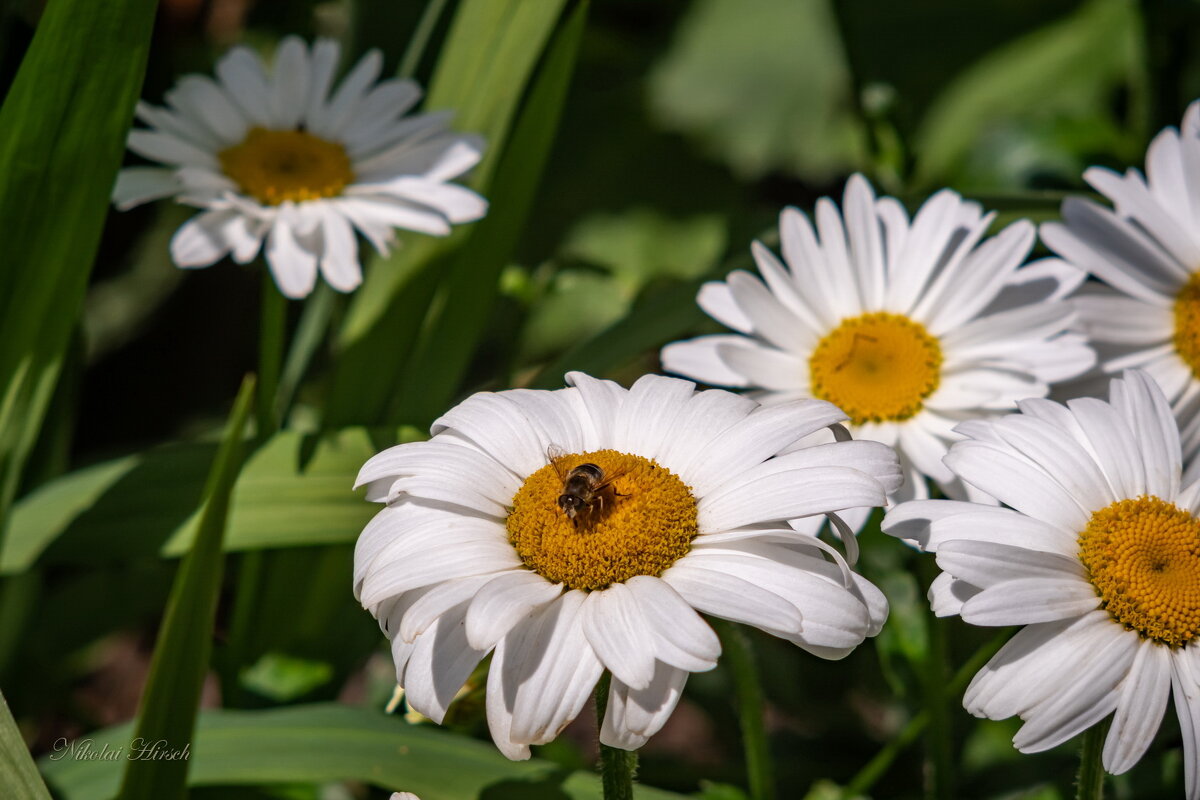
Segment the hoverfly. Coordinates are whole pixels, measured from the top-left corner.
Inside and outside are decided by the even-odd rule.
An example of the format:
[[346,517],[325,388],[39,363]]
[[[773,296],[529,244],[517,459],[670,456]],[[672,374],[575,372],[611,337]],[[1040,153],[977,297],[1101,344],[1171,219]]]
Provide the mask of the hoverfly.
[[618,497],[626,496],[616,491],[612,483],[628,470],[607,471],[593,463],[584,463],[570,469],[565,465],[568,455],[558,446],[550,445],[547,450],[547,458],[556,471],[563,485],[562,491],[556,502],[577,528],[582,524],[588,524],[612,506]]

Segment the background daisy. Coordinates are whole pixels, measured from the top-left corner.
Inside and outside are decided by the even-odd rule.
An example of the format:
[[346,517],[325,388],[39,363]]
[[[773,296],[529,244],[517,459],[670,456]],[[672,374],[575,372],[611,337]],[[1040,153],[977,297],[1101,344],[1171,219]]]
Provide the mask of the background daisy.
[[[876,198],[868,182],[857,174],[848,181],[841,213],[827,197],[817,201],[815,230],[805,213],[789,207],[780,216],[783,262],[757,241],[751,247],[761,277],[737,270],[723,282],[707,282],[697,297],[702,309],[737,333],[707,336],[668,345],[661,353],[663,369],[711,384],[752,389],[751,396],[767,404],[814,396],[835,404],[848,415],[853,435],[897,447],[906,478],[900,499],[928,496],[923,475],[931,478],[949,495],[962,498],[969,492],[942,463],[958,421],[1010,411],[1019,398],[1046,395],[1051,384],[1076,376],[1090,367],[1095,358],[1080,334],[1068,332],[1073,312],[1059,300],[1081,282],[1083,274],[1054,258],[1021,266],[1034,241],[1034,227],[1026,221],[1016,222],[989,239],[984,235],[995,216],[946,189],[932,196],[911,221],[901,203],[890,197]],[[852,527],[861,527],[866,509],[847,516]]]
[[310,49],[297,37],[283,39],[270,70],[251,49],[236,46],[216,64],[216,79],[188,74],[165,96],[166,108],[139,103],[136,116],[149,127],[130,132],[128,149],[165,167],[133,167],[121,171],[113,195],[122,210],[165,196],[205,210],[181,227],[170,242],[171,257],[179,267],[205,267],[230,254],[237,263],[250,262],[264,245],[267,263],[281,291],[288,297],[301,298],[313,290],[318,272],[338,291],[353,291],[362,281],[355,230],[361,232],[380,253],[388,251],[396,227],[439,236],[448,234],[452,224],[474,221],[486,213],[486,201],[474,192],[449,182],[474,167],[484,147],[479,137],[452,133],[447,128],[452,113],[443,111],[404,117],[422,95],[412,80],[388,79],[377,83],[383,61],[379,52],[369,51],[335,88],[333,78],[340,56],[337,42],[319,39]]
[[1105,285],[1089,283],[1073,298],[1081,326],[1097,350],[1102,371],[1112,374],[1127,368],[1143,368],[1152,375],[1171,401],[1181,430],[1186,463],[1192,463],[1200,442],[1200,295],[1200,233],[1196,232],[1200,214],[1200,101],[1187,108],[1181,132],[1173,127],[1164,129],[1152,141],[1146,155],[1146,175],[1131,167],[1123,176],[1107,168],[1093,167],[1084,172],[1084,180],[1114,203],[1111,209],[1087,198],[1068,198],[1062,205],[1062,222],[1043,223],[1040,234],[1048,246],[1068,261],[1104,281]]
[[1024,753],[1053,748],[1113,714],[1103,753],[1104,768],[1115,775],[1132,768],[1149,746],[1162,720],[1169,694],[1173,696],[1182,731],[1188,798],[1200,797],[1197,739],[1200,723],[1200,482],[1182,487],[1179,436],[1166,398],[1145,372],[1134,371],[1112,384],[1111,404],[1092,398],[1073,399],[1066,406],[1033,398],[1020,403],[1021,414],[966,423],[958,430],[968,438],[952,447],[945,463],[957,476],[1012,508],[998,508],[963,502],[933,500],[904,503],[886,516],[883,530],[935,554],[943,573],[930,585],[929,601],[938,616],[958,615],[971,624],[990,626],[1025,625],[974,678],[963,699],[972,714],[997,719],[1017,715],[1026,721],[1013,742]]
[[[824,658],[840,658],[881,628],[888,607],[879,589],[851,572],[842,557],[818,539],[791,531],[786,520],[852,507],[880,505],[901,478],[893,451],[875,442],[838,442],[781,452],[845,415],[828,403],[805,398],[767,408],[722,390],[696,392],[693,383],[659,376],[644,376],[629,389],[572,372],[568,389],[475,394],[435,422],[429,442],[400,445],[371,458],[358,476],[370,499],[389,503],[362,533],[355,552],[354,590],[391,639],[398,680],[414,708],[437,721],[477,663],[493,649],[487,689],[487,720],[497,746],[510,758],[528,758],[528,745],[549,742],[579,713],[604,669],[613,675],[600,741],[611,746],[635,750],[660,729],[674,709],[689,673],[713,668],[721,648],[699,612],[756,626]],[[570,518],[560,502],[571,470],[587,462],[615,480],[588,520]]]

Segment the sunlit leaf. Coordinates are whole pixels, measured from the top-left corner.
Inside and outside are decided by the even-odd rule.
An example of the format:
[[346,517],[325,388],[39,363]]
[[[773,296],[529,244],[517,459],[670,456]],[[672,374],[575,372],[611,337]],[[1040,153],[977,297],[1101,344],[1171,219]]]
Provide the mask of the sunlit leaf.
[[[258,712],[217,710],[201,713],[190,755],[189,786],[258,785],[284,782],[358,780],[389,790],[412,791],[425,800],[463,800],[468,797],[507,800],[535,800],[539,798],[589,799],[603,796],[597,775],[570,771],[550,762],[535,759],[510,763],[491,745],[425,726],[411,726],[400,718],[373,711],[329,704],[321,704]],[[107,800],[114,795],[121,764],[113,762],[46,758],[39,763],[47,781],[62,800]],[[131,727],[124,725],[95,734],[93,747],[130,748]],[[683,796],[639,786],[636,795],[647,800],[677,800]]]
[[436,418],[456,394],[475,346],[483,335],[491,308],[499,289],[500,275],[520,237],[556,133],[586,19],[588,3],[579,3],[555,35],[530,89],[505,151],[499,161],[492,187],[489,215],[475,226],[467,242],[450,263],[445,287],[404,376],[400,405],[390,421],[423,424]]
[[[159,553],[175,557],[187,551],[195,533],[205,469],[214,456],[215,446],[205,443],[168,446],[93,466],[51,481],[14,507],[12,530],[0,553],[0,573],[22,572],[40,557],[47,563],[86,563]],[[350,490],[359,467],[379,449],[364,429],[351,429],[319,437],[290,432],[279,433],[250,456],[234,490],[224,545],[229,551],[353,541],[377,508]]]
[[[376,259],[361,288],[355,294],[334,344],[337,357],[325,409],[326,427],[339,427],[356,423],[379,424],[395,409],[393,404],[404,365],[446,266],[446,260],[466,239],[470,229],[461,226],[445,239],[401,235],[403,246],[386,259]],[[437,62],[425,108],[455,110],[455,128],[482,134],[488,144],[484,159],[466,183],[490,197],[491,180],[499,158],[504,151],[519,101],[560,15],[565,0],[526,2],[519,0],[467,0],[459,5]]]
[[861,160],[861,135],[852,115],[851,82],[827,0],[702,0],[693,4],[670,50],[651,76],[650,95],[653,111],[669,128],[695,136],[711,151],[745,175],[756,176],[774,170],[788,171],[812,179],[826,179],[853,166]]
[[60,370],[63,353],[76,322],[107,210],[109,197],[142,81],[156,3],[152,0],[114,0],[100,4],[89,0],[51,0],[0,113],[0,220],[4,221],[5,258],[0,262],[0,533],[2,537],[8,508],[15,495],[22,466],[33,445]]

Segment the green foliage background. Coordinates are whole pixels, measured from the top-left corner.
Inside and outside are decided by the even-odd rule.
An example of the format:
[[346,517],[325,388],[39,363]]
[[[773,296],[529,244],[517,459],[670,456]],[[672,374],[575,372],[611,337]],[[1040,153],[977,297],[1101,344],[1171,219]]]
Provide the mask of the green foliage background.
[[[1200,7],[1191,0],[917,0],[901,4],[856,0],[433,0],[429,45],[405,52],[428,7],[372,0],[221,3],[131,0],[0,3],[0,222],[6,249],[0,264],[0,685],[15,722],[0,712],[0,797],[45,797],[23,749],[30,748],[52,793],[67,800],[179,796],[188,782],[193,798],[340,800],[416,790],[423,799],[600,797],[587,719],[523,764],[508,763],[487,742],[477,681],[458,702],[445,729],[381,713],[393,687],[384,639],[349,591],[353,541],[374,509],[349,489],[359,465],[381,447],[421,437],[433,417],[470,391],[525,385],[555,388],[568,368],[627,381],[657,368],[660,345],[715,328],[693,303],[699,283],[746,264],[752,238],[770,243],[781,206],[808,207],[858,169],[911,206],[947,185],[1012,218],[1050,219],[1087,165],[1139,166],[1148,140],[1200,94]],[[429,86],[426,108],[456,108],[458,128],[487,134],[488,156],[468,181],[492,200],[490,216],[439,241],[405,233],[392,257],[369,259],[366,284],[350,298],[322,290],[285,311],[291,346],[272,405],[283,427],[241,436],[245,402],[219,437],[244,373],[255,371],[261,275],[228,263],[184,274],[170,264],[165,244],[188,212],[164,202],[116,215],[106,204],[136,97],[157,102],[180,74],[206,70],[235,41],[269,51],[287,33],[338,37],[350,62],[371,46]],[[863,534],[863,571],[887,592],[893,612],[885,631],[841,663],[819,662],[768,636],[749,636],[764,683],[778,797],[936,797],[918,734],[944,710],[956,773],[955,797],[1052,799],[1071,796],[1076,745],[1024,757],[1010,747],[1016,723],[976,721],[960,709],[964,665],[996,642],[956,621],[931,621],[923,596],[933,567],[873,527]],[[724,667],[691,678],[676,718],[642,753],[642,797],[742,798],[747,785],[730,676]],[[127,743],[138,731],[166,730],[181,748],[200,706],[188,767],[151,775],[141,763],[63,757],[55,742]],[[1183,782],[1178,727],[1170,711],[1150,755],[1110,785],[1114,798],[1180,797]]]

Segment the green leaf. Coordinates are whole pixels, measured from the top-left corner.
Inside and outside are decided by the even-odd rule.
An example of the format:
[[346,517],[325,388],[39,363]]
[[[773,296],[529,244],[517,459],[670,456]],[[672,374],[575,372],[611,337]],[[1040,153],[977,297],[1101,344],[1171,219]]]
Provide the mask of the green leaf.
[[[404,245],[389,257],[374,260],[362,286],[353,297],[335,344],[336,360],[325,409],[324,426],[332,428],[358,423],[379,424],[389,416],[407,357],[411,351],[451,255],[467,238],[469,229],[460,225],[447,239],[401,235]],[[454,109],[456,129],[483,134],[488,150],[466,183],[486,196],[490,196],[491,179],[506,142],[517,105],[561,13],[565,0],[530,2],[519,0],[464,0],[458,8],[434,72],[426,109]],[[500,207],[493,201],[493,214]]]
[[78,316],[143,75],[156,3],[152,0],[51,0],[0,112],[0,217],[5,223],[5,257],[0,265],[0,537],[26,458],[34,442],[59,373],[64,351]]
[[1109,110],[1114,91],[1133,82],[1141,60],[1141,23],[1136,4],[1129,0],[1090,0],[1069,17],[1017,39],[984,56],[943,90],[924,117],[915,137],[916,178],[923,186],[949,180],[962,170],[975,174],[974,185],[1004,181],[1021,185],[1025,174],[1055,166],[1073,176],[1080,168],[1078,157],[1100,149],[1111,150],[1121,145],[1120,130]]
[[268,653],[259,658],[254,664],[241,672],[240,683],[245,687],[277,703],[286,703],[302,696],[329,681],[333,676],[333,667],[326,662],[294,657],[278,653]]
[[[88,563],[159,554],[176,557],[188,551],[195,534],[201,497],[198,489],[216,449],[211,443],[174,445],[92,466],[52,481],[19,502],[14,509],[11,534],[0,552],[0,574],[20,573],[41,558],[44,563]],[[234,488],[225,542],[226,551],[351,542],[378,508],[350,490],[360,466],[379,449],[364,429],[351,429],[319,436],[282,431],[251,455]]]
[[471,355],[484,332],[491,307],[499,291],[500,275],[520,237],[556,132],[585,23],[588,3],[582,2],[576,6],[551,43],[496,172],[488,217],[479,222],[450,265],[444,292],[405,371],[404,387],[420,387],[403,394],[398,412],[390,421],[423,424],[436,418],[457,393]]
[[671,129],[691,134],[742,175],[758,177],[772,170],[784,170],[815,180],[828,179],[859,163],[862,155],[862,133],[852,114],[851,80],[827,0],[703,0],[694,3],[679,29],[673,47],[652,73],[649,93],[652,110]]
[[[211,640],[224,561],[222,546],[231,493],[242,461],[241,452],[246,423],[254,401],[254,378],[244,379],[205,489],[205,502],[193,545],[182,562],[169,597],[142,698],[134,742],[163,743],[166,751],[186,752],[191,742],[201,689],[209,667]],[[186,758],[138,758],[128,760],[119,795],[122,800],[168,800],[184,795],[188,765]]]
[[632,294],[655,278],[693,279],[706,275],[714,266],[726,246],[726,227],[723,217],[716,215],[700,215],[682,219],[672,219],[652,209],[638,208],[617,214],[599,213],[581,220],[569,233],[562,249],[564,257],[606,267],[619,278],[623,286]]
[[50,796],[12,716],[4,696],[0,692],[0,782],[8,800],[50,800]]
[[[489,800],[537,800],[541,798],[601,799],[601,786],[595,774],[569,770],[539,759],[510,763],[491,745],[426,726],[412,726],[399,718],[374,711],[331,704],[320,704],[257,712],[214,710],[200,714],[187,777],[191,786],[238,785],[356,780],[389,790],[414,792],[424,800],[460,800],[485,797]],[[120,763],[50,756],[39,762],[44,775],[61,800],[108,800],[115,792]],[[126,754],[130,753],[130,726],[124,725],[89,736],[93,749],[123,747]],[[680,800],[683,796],[647,787],[638,787],[638,797],[644,800]]]
[[602,375],[640,354],[669,342],[707,319],[694,300],[703,281],[697,280],[674,284],[659,291],[635,305],[628,315],[594,336],[577,344],[539,371],[530,385],[539,388],[561,388],[564,373],[574,369],[593,375]]

